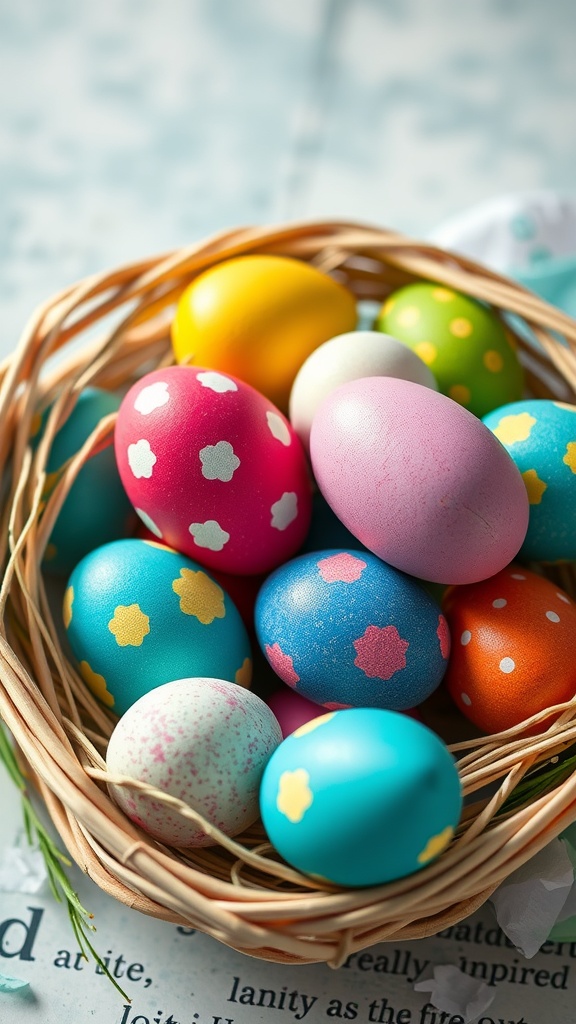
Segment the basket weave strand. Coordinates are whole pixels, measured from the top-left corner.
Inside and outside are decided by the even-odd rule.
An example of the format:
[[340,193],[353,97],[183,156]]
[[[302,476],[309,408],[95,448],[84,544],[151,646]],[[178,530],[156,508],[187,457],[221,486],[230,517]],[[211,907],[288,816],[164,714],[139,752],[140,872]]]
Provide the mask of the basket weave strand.
[[[221,260],[248,253],[285,254],[311,263],[345,283],[359,299],[382,302],[391,291],[414,280],[427,279],[487,301],[502,314],[514,314],[530,327],[537,347],[507,319],[507,328],[517,340],[531,394],[573,402],[576,390],[576,322],[520,286],[464,258],[385,230],[362,225],[331,222],[229,230],[192,246],[88,278],[54,296],[33,314],[14,353],[0,367],[0,469],[3,481],[0,542],[3,582],[0,594],[0,714],[13,735],[21,755],[71,856],[104,891],[145,914],[201,929],[230,946],[264,959],[293,963],[325,961],[337,967],[347,955],[379,941],[425,937],[463,919],[483,903],[499,883],[576,819],[576,776],[570,776],[543,795],[510,811],[505,805],[529,770],[576,743],[575,701],[559,706],[552,726],[548,708],[532,720],[542,728],[526,740],[522,724],[501,734],[453,743],[465,796],[479,795],[468,804],[454,841],[439,859],[415,875],[372,889],[339,890],[306,878],[277,859],[258,824],[234,840],[223,835],[190,808],[145,786],[184,815],[201,821],[217,844],[185,853],[156,844],[128,820],[108,796],[104,754],[115,716],[98,704],[63,651],[40,565],[55,519],[78,472],[89,456],[112,442],[114,416],[103,421],[66,467],[47,501],[43,494],[52,440],[84,387],[125,388],[150,368],[170,363],[169,316],[182,290],[198,274]],[[52,405],[41,441],[33,453],[29,445],[38,413]],[[549,570],[558,584],[575,594],[575,571],[569,566]],[[488,783],[493,785],[491,797],[481,795]],[[115,783],[131,786],[134,781],[114,778]]]

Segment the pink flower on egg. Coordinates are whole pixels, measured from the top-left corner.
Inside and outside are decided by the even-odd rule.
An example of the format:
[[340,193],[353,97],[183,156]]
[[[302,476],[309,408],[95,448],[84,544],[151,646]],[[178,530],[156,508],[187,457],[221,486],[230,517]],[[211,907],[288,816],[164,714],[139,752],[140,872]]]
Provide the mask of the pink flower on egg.
[[283,652],[278,642],[272,645],[266,645],[265,650],[266,656],[271,666],[275,672],[284,682],[293,687],[301,680],[294,668],[292,656]]
[[395,626],[380,627],[373,625],[368,625],[363,636],[354,641],[353,645],[358,654],[353,663],[362,670],[366,676],[380,678],[385,680],[390,679],[393,674],[406,666],[405,653],[409,646],[409,642],[401,638]]
[[327,583],[339,582],[352,583],[360,579],[363,571],[366,567],[367,563],[361,559],[346,552],[343,552],[338,554],[329,556],[320,560],[317,564],[320,576]]

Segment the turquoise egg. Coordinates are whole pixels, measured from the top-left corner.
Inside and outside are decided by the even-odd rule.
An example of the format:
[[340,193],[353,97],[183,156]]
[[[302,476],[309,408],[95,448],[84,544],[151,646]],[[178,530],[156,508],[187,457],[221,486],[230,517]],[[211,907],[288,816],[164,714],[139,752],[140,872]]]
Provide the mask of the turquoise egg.
[[521,559],[551,563],[576,560],[576,406],[546,399],[532,399],[507,404],[486,415],[483,421],[505,447],[521,472],[527,490],[530,506],[528,531],[519,555]]
[[171,680],[199,676],[217,678],[244,686],[250,686],[252,666],[249,640],[238,611],[228,595],[203,567],[177,552],[148,541],[130,539],[112,542],[87,555],[76,567],[69,580],[64,600],[63,616],[70,645],[83,678],[98,698],[120,715],[144,694]]
[[288,863],[305,873],[345,887],[378,885],[419,871],[441,854],[451,840],[460,817],[462,804],[460,781],[453,758],[440,738],[424,725],[399,713],[378,709],[357,708],[329,713],[302,726],[281,742],[265,768],[260,791],[260,812],[269,840]]
[[[117,469],[113,446],[111,445],[89,459],[80,471],[63,505],[50,537],[44,556],[44,568],[49,572],[67,575],[88,552],[94,548],[131,533],[134,513],[123,487]],[[47,476],[44,497],[49,497],[60,478],[61,471],[67,461],[78,452],[102,418],[118,411],[121,398],[116,394],[95,388],[87,388],[81,394],[71,415],[55,436],[47,464]],[[43,415],[39,432],[33,440],[37,446],[50,410]]]

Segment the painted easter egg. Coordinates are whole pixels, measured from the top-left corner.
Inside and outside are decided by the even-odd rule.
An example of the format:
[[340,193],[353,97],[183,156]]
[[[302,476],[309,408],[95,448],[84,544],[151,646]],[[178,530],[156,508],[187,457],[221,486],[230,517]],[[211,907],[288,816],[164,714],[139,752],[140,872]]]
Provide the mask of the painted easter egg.
[[289,412],[290,420],[304,446],[308,451],[311,424],[316,411],[322,400],[338,386],[351,380],[373,376],[387,376],[409,380],[437,390],[437,383],[431,371],[417,354],[396,338],[378,331],[354,331],[333,338],[314,350],[301,367],[295,379],[290,396]]
[[[107,770],[114,775],[124,775],[146,783],[182,801],[227,835],[236,835],[257,819],[260,782],[265,765],[281,740],[281,732],[274,715],[259,697],[229,682],[215,678],[185,678],[166,683],[141,697],[121,718],[112,733],[106,755]],[[212,846],[215,841],[200,825],[166,807],[160,801],[128,787],[109,785],[110,793],[132,821],[161,842],[180,847]]]
[[357,319],[356,304],[353,294],[326,274],[299,260],[279,256],[249,255],[225,261],[199,275],[180,297],[172,328],[173,347],[178,362],[192,359],[195,363],[241,378],[266,395],[284,411],[287,407],[290,390],[297,371],[312,350],[336,334],[354,329]]
[[64,600],[64,621],[69,642],[83,677],[98,698],[120,715],[145,693],[172,680],[189,676],[211,675],[249,687],[251,679],[251,652],[247,633],[234,604],[219,584],[199,565],[179,553],[158,545],[135,539],[112,542],[92,552],[79,563],[70,577]]
[[545,399],[533,399],[509,404],[490,413],[483,420],[506,448],[521,473],[527,490],[530,507],[528,531],[520,553],[521,557],[531,561],[555,562],[576,560],[576,406]]
[[369,550],[396,567],[419,578],[440,583],[470,583],[497,573],[516,556],[527,531],[529,504],[521,474],[502,445],[479,419],[444,395],[409,381],[374,376],[340,386],[325,399],[314,417],[311,435],[311,458],[318,486],[340,520]]
[[523,386],[523,371],[503,324],[494,311],[486,305],[453,290],[426,281],[406,286],[392,294],[383,306],[375,326],[380,330],[390,333],[406,344],[427,364],[437,380],[440,390],[479,417],[503,404],[521,398]]
[[[258,591],[264,580],[266,575],[254,576],[239,576],[211,570],[211,576],[219,584],[232,600],[235,605],[250,636],[254,634],[254,609]],[[156,539],[153,533],[144,525],[142,521],[137,519],[137,524],[134,536],[162,546],[162,541]]]
[[[266,575],[252,576],[239,576],[211,570],[212,577],[224,590],[232,600],[236,607],[248,632],[252,636],[254,632],[254,609],[257,595]],[[135,537],[158,544],[163,544],[140,520],[136,519]]]
[[[66,498],[53,528],[44,556],[44,567],[47,571],[59,574],[68,574],[81,558],[96,547],[129,534],[132,528],[134,516],[119,476],[112,445],[89,458],[78,474]],[[66,464],[79,450],[103,418],[117,412],[120,404],[120,396],[100,389],[90,387],[82,391],[71,414],[55,436],[46,467],[47,475],[43,498],[47,499],[59,481]],[[47,409],[39,422],[33,445],[38,445],[49,414]]]
[[570,597],[553,583],[519,566],[512,565],[491,578],[470,586],[449,588],[442,603],[451,629],[453,646],[445,684],[459,709],[483,731],[493,734],[512,727],[544,709],[572,698],[576,690],[576,666],[573,654],[573,645],[576,632],[576,607]]
[[287,861],[304,873],[320,877],[338,885],[354,887],[381,884],[416,872],[437,858],[449,844],[460,817],[462,803],[460,782],[452,756],[439,738],[425,726],[404,715],[377,709],[350,709],[318,717],[285,739],[271,756],[263,776],[260,799],[262,821],[272,844]]
[[282,686],[266,698],[266,702],[277,719],[284,738],[313,719],[325,714],[325,708],[309,700],[287,686]]
[[269,663],[280,678],[310,700],[331,709],[353,706],[377,707],[398,710],[410,708],[424,701],[438,686],[445,671],[450,648],[449,628],[438,606],[417,582],[367,552],[329,550],[299,556],[277,569],[264,583],[257,598],[255,614],[257,639]]
[[174,366],[151,372],[136,383],[124,398],[118,417],[115,439],[116,456],[123,484],[140,518],[158,538],[211,568],[236,575],[265,573],[295,553],[303,542],[311,519],[311,491],[303,448],[289,423],[268,399],[238,379],[196,367]]

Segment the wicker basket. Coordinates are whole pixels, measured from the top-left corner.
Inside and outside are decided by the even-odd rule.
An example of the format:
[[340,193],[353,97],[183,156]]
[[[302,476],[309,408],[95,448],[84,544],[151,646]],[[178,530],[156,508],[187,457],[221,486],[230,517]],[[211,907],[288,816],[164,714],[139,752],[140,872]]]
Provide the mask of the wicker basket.
[[[576,322],[520,287],[470,261],[388,231],[346,223],[306,223],[274,229],[245,229],[226,232],[194,246],[83,280],[48,301],[33,316],[17,349],[1,368],[1,455],[4,483],[0,540],[5,571],[2,593],[0,714],[15,738],[22,757],[71,856],[96,883],[119,900],[148,915],[199,928],[232,947],[263,959],[294,963],[325,961],[336,966],[350,953],[379,941],[417,938],[432,934],[469,915],[488,898],[498,884],[576,819],[576,774],[531,802],[518,800],[511,811],[509,797],[536,763],[549,760],[576,741],[575,702],[560,706],[556,722],[523,740],[520,726],[498,735],[454,743],[465,795],[479,794],[469,802],[455,839],[439,860],[417,874],[381,887],[349,891],[326,888],[279,862],[258,825],[233,841],[205,824],[218,842],[211,848],[182,852],[160,846],[135,827],[108,797],[103,756],[115,720],[99,705],[69,662],[58,638],[40,565],[55,518],[75,476],[91,452],[112,442],[113,416],[104,421],[69,464],[40,515],[47,457],[54,434],[68,415],[79,392],[90,383],[111,389],[126,385],[150,368],[170,362],[169,311],[186,284],[199,272],[225,258],[251,252],[283,254],[311,262],[346,283],[359,298],[382,301],[394,289],[415,279],[427,279],[462,290],[528,322],[541,347],[533,346],[517,334],[531,394],[573,401],[576,384]],[[49,403],[54,403],[41,443],[34,453],[28,445],[35,418]],[[557,581],[574,594],[576,576],[571,568],[555,569]],[[165,796],[164,800],[194,820],[202,820],[190,809]],[[479,799],[488,783],[493,795]],[[100,338],[91,329],[102,321]]]

